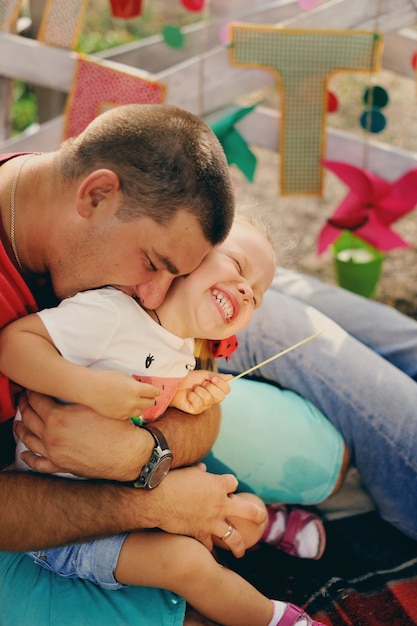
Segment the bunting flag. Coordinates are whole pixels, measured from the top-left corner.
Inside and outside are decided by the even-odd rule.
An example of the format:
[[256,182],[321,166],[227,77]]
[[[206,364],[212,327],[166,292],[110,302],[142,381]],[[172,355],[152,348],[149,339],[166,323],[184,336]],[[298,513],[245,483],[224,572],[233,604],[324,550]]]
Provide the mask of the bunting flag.
[[190,11],[199,12],[203,10],[205,4],[205,0],[181,0],[182,5],[188,10]]
[[78,135],[95,117],[109,108],[125,104],[141,103],[152,104],[162,104],[165,98],[165,85],[147,79],[137,70],[124,66],[122,71],[120,65],[107,61],[94,60],[83,55],[79,54],[74,75],[73,82],[66,104],[63,139]]
[[42,42],[56,47],[68,49],[74,49],[78,41],[88,0],[47,0],[47,3],[43,15],[37,39]]
[[382,50],[382,36],[373,32],[357,30],[316,30],[286,29],[279,26],[240,24],[230,24],[230,47],[231,63],[235,65],[262,68],[271,72],[277,77],[281,100],[280,188],[282,195],[301,194],[322,195],[323,179],[321,160],[324,156],[325,144],[325,121],[328,98],[327,85],[330,76],[339,71],[375,71],[379,69]]
[[255,105],[242,108],[235,108],[231,113],[219,120],[211,124],[211,128],[216,135],[223,147],[227,160],[229,164],[235,164],[243,173],[250,182],[253,182],[257,161],[256,156],[253,154],[246,141],[235,127],[240,120],[254,110]]
[[20,10],[23,0],[0,0],[0,29],[5,29],[11,24],[16,21],[19,15]]
[[123,19],[132,19],[142,15],[143,9],[143,0],[110,0],[111,14],[112,12],[113,17]]
[[343,231],[349,231],[380,251],[385,252],[400,247],[409,247],[408,243],[390,228],[390,225],[412,210],[417,205],[417,168],[411,170],[394,182],[389,182],[368,171],[346,163],[331,161],[324,161],[324,165],[336,175],[350,188],[350,192],[342,201],[320,232],[318,240],[318,255],[339,238]]

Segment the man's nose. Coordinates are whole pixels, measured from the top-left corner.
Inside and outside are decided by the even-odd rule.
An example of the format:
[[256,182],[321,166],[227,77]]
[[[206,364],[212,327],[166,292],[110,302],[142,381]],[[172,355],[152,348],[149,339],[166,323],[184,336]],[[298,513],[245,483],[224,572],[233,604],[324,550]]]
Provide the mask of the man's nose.
[[150,310],[158,308],[162,303],[170,286],[173,282],[174,276],[160,273],[155,275],[151,280],[141,285],[136,289],[142,306]]

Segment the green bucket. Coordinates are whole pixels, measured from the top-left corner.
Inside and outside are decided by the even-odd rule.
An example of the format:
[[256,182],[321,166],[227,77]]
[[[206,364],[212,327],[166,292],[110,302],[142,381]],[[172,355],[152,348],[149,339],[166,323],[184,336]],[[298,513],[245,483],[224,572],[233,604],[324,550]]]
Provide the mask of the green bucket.
[[381,272],[382,265],[385,255],[369,244],[349,232],[345,232],[332,244],[332,250],[337,281],[340,286],[353,292],[366,297],[371,297],[375,294]]

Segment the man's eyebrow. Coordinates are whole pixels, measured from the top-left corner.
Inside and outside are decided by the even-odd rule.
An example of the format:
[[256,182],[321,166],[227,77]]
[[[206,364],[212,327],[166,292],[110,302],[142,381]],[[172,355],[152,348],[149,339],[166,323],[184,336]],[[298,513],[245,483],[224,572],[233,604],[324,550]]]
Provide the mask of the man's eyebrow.
[[178,269],[170,260],[170,259],[154,251],[154,253],[160,263],[164,265],[167,270],[173,275],[179,275],[180,273]]

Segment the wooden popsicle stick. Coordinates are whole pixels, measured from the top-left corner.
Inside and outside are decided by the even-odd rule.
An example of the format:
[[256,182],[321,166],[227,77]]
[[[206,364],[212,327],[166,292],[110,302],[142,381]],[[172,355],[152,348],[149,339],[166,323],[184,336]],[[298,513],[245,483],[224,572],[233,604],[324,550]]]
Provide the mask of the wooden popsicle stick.
[[299,342],[278,353],[256,365],[237,375],[228,381],[229,383],[242,377],[268,363],[280,357],[297,348],[313,339],[322,334],[323,331],[319,331]]

